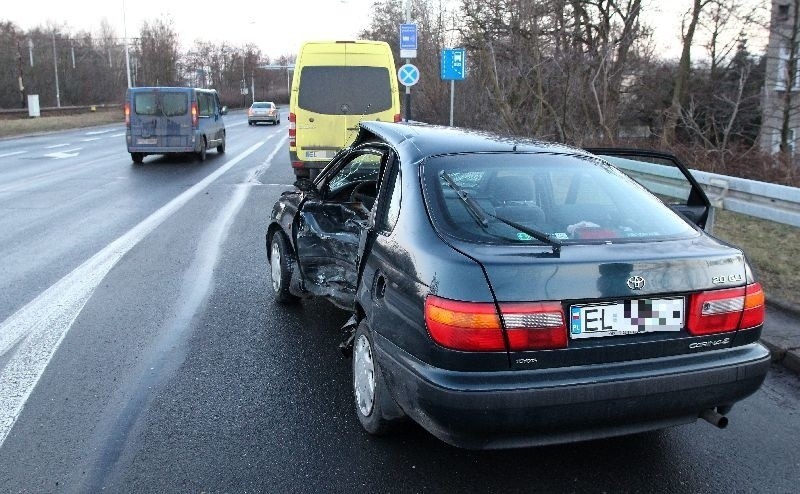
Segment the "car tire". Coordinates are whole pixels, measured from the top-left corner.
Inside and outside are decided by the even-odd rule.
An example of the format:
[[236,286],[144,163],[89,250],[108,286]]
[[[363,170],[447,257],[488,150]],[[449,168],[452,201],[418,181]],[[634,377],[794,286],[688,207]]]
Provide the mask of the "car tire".
[[220,144],[216,147],[217,152],[221,154],[225,153],[225,149],[226,145],[225,137],[224,136]]
[[143,163],[144,153],[134,152],[135,153],[131,153],[131,158],[134,164],[141,164]]
[[206,159],[207,151],[207,146],[205,138],[203,138],[201,142],[201,148],[199,152],[197,153],[199,161],[203,163]]
[[280,231],[276,231],[272,236],[270,243],[270,253],[269,260],[270,266],[271,284],[276,302],[284,304],[296,303],[300,298],[288,291],[291,280],[292,272],[290,261],[290,248],[287,240],[284,234]]
[[362,321],[356,330],[353,342],[352,361],[352,381],[354,402],[359,421],[364,429],[372,435],[385,435],[394,431],[405,420],[405,414],[390,395],[380,367],[374,356],[374,347],[371,332],[366,322]]

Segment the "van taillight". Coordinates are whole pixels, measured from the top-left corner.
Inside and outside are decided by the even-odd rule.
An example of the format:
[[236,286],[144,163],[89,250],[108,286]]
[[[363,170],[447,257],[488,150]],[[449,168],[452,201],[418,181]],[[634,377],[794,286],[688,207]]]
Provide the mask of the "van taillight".
[[198,123],[199,115],[197,102],[193,102],[191,106],[192,125],[194,129],[198,127]]
[[401,122],[402,118],[401,119],[401,114],[395,114],[393,118],[394,123]]
[[765,298],[760,283],[754,283],[744,287],[703,292],[692,295],[689,300],[689,312],[687,320],[687,331],[693,335],[704,335],[734,331],[740,329],[747,329],[763,324],[765,315]]
[[130,117],[131,111],[130,102],[126,102],[124,106],[125,122],[126,127],[130,128]]
[[425,321],[431,338],[438,344],[447,348],[465,351],[502,351],[508,349],[512,351],[520,351],[567,348],[567,331],[562,308],[560,302],[528,303],[501,303],[500,307],[508,341],[507,348],[500,319],[494,303],[461,302],[430,295],[425,300]]
[[288,121],[289,119],[288,134],[290,139],[289,146],[292,147],[296,147],[296,115],[293,113],[289,113]]

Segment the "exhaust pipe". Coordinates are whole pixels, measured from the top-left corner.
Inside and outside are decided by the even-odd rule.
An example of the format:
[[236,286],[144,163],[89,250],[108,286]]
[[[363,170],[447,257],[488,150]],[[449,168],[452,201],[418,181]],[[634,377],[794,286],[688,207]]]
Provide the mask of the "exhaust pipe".
[[728,422],[728,418],[713,409],[706,409],[700,413],[699,417],[705,420],[711,424],[721,429],[727,428]]

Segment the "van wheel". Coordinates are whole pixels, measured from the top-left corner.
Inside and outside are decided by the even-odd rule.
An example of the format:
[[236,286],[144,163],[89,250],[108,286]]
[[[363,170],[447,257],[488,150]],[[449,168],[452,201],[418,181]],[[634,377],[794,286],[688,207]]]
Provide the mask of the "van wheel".
[[131,153],[131,156],[133,163],[137,164],[141,164],[143,163],[144,153],[133,152],[135,153]]
[[199,161],[203,162],[206,160],[207,150],[207,145],[204,137],[201,144],[201,149],[198,154],[198,157]]
[[216,147],[217,152],[220,153],[225,153],[225,138],[223,137],[221,144]]

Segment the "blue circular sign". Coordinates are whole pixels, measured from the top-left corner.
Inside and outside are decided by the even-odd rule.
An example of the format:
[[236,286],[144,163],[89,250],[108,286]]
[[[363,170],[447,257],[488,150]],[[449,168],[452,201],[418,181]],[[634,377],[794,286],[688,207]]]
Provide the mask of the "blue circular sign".
[[411,64],[405,64],[399,68],[398,73],[398,78],[401,84],[405,86],[410,86],[414,85],[419,81],[420,75],[419,69],[415,65]]

